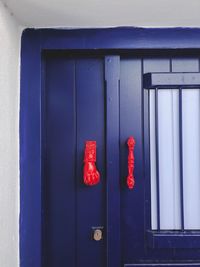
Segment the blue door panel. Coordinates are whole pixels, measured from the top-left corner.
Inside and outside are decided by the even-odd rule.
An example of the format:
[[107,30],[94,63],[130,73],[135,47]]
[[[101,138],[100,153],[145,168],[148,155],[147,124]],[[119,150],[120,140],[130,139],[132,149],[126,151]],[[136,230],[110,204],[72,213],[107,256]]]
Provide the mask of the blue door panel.
[[[144,163],[143,146],[143,83],[142,79],[145,63],[146,62],[139,58],[128,58],[130,59],[123,58],[121,62],[120,93],[120,145],[121,149],[120,153],[121,159],[121,179],[122,183],[121,194],[121,219],[122,223],[121,228],[122,248],[123,262],[131,262],[143,260],[156,260],[159,258],[163,260],[170,260],[173,254],[170,250],[165,249],[160,251],[149,248],[146,241],[147,229],[151,228],[150,215],[147,211],[150,205],[150,188],[146,186]],[[136,140],[135,151],[135,186],[133,190],[129,190],[126,185],[127,167],[127,161],[128,151],[126,142],[129,136],[133,136]],[[160,59],[161,64],[159,66],[163,64]]]
[[[135,263],[129,266],[140,266],[136,263],[143,261],[151,261],[155,264],[158,260],[162,263],[154,266],[167,266],[167,263],[172,261],[177,262],[186,262],[192,259],[196,261],[200,261],[198,241],[198,233],[187,241],[183,235],[182,241],[179,238],[175,240],[175,232],[170,232],[171,238],[168,234],[166,241],[163,237],[159,239],[160,245],[156,247],[150,246],[148,239],[148,230],[151,230],[151,216],[150,175],[150,169],[145,167],[148,166],[149,156],[145,159],[145,154],[148,154],[149,144],[149,136],[145,139],[145,127],[149,127],[148,111],[144,111],[148,108],[148,94],[143,87],[143,74],[150,72],[199,72],[198,58],[180,58],[172,59],[168,57],[142,58],[125,58],[121,57],[121,62],[120,66],[121,70],[120,83],[120,148],[121,170],[121,235],[122,263]],[[135,188],[131,191],[126,187],[127,163],[128,150],[126,144],[127,138],[132,135],[136,138],[135,154],[135,173],[136,181]],[[172,245],[168,245],[162,246],[165,241]],[[181,242],[188,242],[188,244],[181,244]],[[155,265],[146,265],[150,267]],[[186,265],[178,263],[182,266]],[[169,266],[177,266],[173,264]]]
[[[142,92],[141,88],[142,84],[142,64],[141,59],[122,58],[120,67],[120,148],[121,170],[121,233],[123,262],[130,262],[134,259],[139,259],[143,257],[144,231],[144,182],[143,173],[142,142]],[[128,153],[127,140],[131,135],[136,139],[135,152],[135,186],[133,190],[129,190],[126,184],[126,180],[128,167]]]
[[[151,229],[151,222],[150,224],[151,216],[149,208],[151,199],[150,194],[150,185],[148,180],[148,176],[146,173],[145,178],[145,186],[147,191],[145,194],[145,201],[150,203],[145,206],[144,212],[146,217],[145,221],[146,223],[145,231],[147,251],[146,249],[147,256],[146,259],[153,259],[155,260],[160,259],[160,261],[166,260],[183,261],[188,261],[192,259],[200,261],[199,251],[199,247],[197,239],[199,233],[194,234],[195,236],[189,240],[186,240],[187,236],[183,234],[182,242],[180,238],[172,245],[174,237],[175,240],[176,231],[174,231],[174,236],[172,230],[166,240],[160,238],[159,243],[160,241],[159,247],[153,249],[148,242],[148,234],[147,229]],[[173,57],[151,58],[143,58],[143,73],[154,72],[164,72],[168,73],[185,72],[199,72],[199,57],[183,56],[185,57]],[[147,145],[145,145],[145,150],[148,151]],[[170,235],[173,235],[172,239],[170,239]],[[146,117],[146,124],[148,120]],[[180,168],[177,165],[176,168]],[[145,170],[148,172],[151,170]],[[147,95],[146,99],[149,97]],[[183,242],[186,244],[181,244]],[[171,246],[168,244],[171,243]],[[162,245],[164,249],[162,249]]]
[[[72,59],[61,56],[51,56],[46,58],[45,67],[44,120],[43,135],[44,143],[43,147],[44,153],[44,167],[43,174],[44,178],[43,187],[43,266],[53,267],[80,266],[105,266],[105,235],[102,241],[97,242],[92,239],[92,227],[105,227],[105,119],[104,96],[104,80],[103,61],[100,59]],[[101,176],[101,183],[93,187],[88,187],[83,184],[83,162],[85,140],[95,140],[97,143],[97,167]]]
[[[96,266],[98,267],[105,266],[106,240],[105,235],[100,242],[92,240],[92,227],[104,227],[105,231],[105,220],[106,216],[105,205],[105,143],[105,118],[104,95],[104,77],[103,60],[99,59],[81,59],[76,61],[76,100],[77,132],[76,170],[77,190],[77,213],[76,217],[77,233],[76,242],[77,250],[77,254],[76,258],[78,267],[87,266]],[[88,187],[83,184],[83,162],[84,146],[86,140],[95,140],[97,143],[97,160],[96,164],[97,168],[100,173],[100,182],[97,186]]]
[[105,57],[105,73],[106,95],[106,181],[107,179],[106,188],[106,202],[107,224],[107,242],[106,247],[107,261],[106,266],[112,266],[119,267],[120,265],[121,252],[120,235],[120,177],[119,148],[119,112],[120,108],[119,101],[120,79],[120,57],[115,55],[109,55]]
[[75,207],[75,196],[76,192],[75,175],[75,146],[76,142],[75,107],[75,97],[74,78],[75,62],[72,60],[67,60],[61,57],[55,58],[46,58],[45,69],[45,90],[44,103],[45,101],[44,113],[43,138],[44,138],[43,147],[44,152],[43,189],[43,260],[44,266],[58,266],[63,267],[69,264],[75,267],[75,236],[76,232]]

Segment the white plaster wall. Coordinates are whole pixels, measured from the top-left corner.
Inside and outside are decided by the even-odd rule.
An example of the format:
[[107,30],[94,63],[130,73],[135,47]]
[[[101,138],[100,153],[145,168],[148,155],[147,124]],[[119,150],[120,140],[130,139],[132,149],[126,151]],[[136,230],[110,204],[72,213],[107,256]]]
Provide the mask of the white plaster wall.
[[0,1],[0,267],[15,267],[19,266],[19,186],[19,122],[19,58],[20,46],[21,28],[13,17]]
[[152,26],[156,27],[161,26],[200,26],[200,15],[199,17],[200,4],[200,0],[83,0],[19,0],[3,0],[8,6],[19,20],[27,27],[97,27],[120,26]]

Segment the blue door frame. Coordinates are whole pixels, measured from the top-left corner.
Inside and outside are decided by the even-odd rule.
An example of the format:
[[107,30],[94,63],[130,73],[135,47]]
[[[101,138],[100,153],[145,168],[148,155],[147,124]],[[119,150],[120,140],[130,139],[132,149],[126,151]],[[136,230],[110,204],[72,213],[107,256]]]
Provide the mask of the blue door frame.
[[[97,29],[65,30],[66,29],[26,29],[23,33],[22,37],[21,60],[21,81],[20,104],[20,208],[20,267],[42,267],[41,258],[42,248],[41,243],[42,211],[41,207],[42,169],[42,157],[41,128],[42,122],[41,109],[42,87],[42,75],[43,71],[42,58],[44,52],[62,50],[64,51],[94,53],[94,52],[110,54],[129,53],[136,53],[154,51],[158,51],[165,50],[166,55],[178,50],[183,51],[198,52],[200,48],[200,29],[190,28],[179,28],[149,29],[125,27],[119,28]],[[114,237],[107,240],[108,258],[108,267],[114,267],[119,266],[120,258],[120,248]],[[112,203],[113,199],[107,194],[109,201],[108,210],[113,207]],[[111,89],[117,85],[112,79],[108,81]],[[111,138],[113,128],[107,124],[107,130],[110,134],[109,138]],[[119,213],[119,204],[115,205],[115,214]],[[115,225],[115,231],[119,233],[119,225]],[[115,203],[118,203],[118,195],[116,192]],[[106,157],[114,157],[113,154]],[[113,124],[118,127],[114,120]],[[109,226],[114,222],[110,221]],[[117,64],[117,59],[113,61]],[[109,104],[108,108],[112,108]],[[111,172],[117,171],[113,169]]]

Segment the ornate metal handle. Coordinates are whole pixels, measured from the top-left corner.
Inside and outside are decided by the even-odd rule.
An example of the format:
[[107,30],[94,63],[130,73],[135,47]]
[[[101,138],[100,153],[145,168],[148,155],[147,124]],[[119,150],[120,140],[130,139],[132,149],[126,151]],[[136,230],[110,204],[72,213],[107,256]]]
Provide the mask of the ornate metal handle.
[[96,160],[96,141],[86,141],[85,145],[84,162],[84,173],[83,177],[84,179],[84,183],[89,186],[92,186],[97,184],[100,180],[100,175],[96,168],[96,164],[95,166]]
[[135,160],[134,155],[134,151],[135,143],[136,143],[134,138],[132,136],[128,139],[127,143],[129,151],[128,158],[128,172],[127,181],[127,185],[129,189],[133,189],[134,185],[135,185],[134,168],[134,162]]

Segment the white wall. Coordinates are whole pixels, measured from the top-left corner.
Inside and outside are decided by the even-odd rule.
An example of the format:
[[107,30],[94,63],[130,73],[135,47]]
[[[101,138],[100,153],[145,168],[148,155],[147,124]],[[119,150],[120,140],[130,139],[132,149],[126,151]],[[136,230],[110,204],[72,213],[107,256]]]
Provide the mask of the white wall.
[[183,26],[200,26],[200,15],[199,17],[200,4],[200,0],[83,0],[19,0],[3,0],[22,23],[24,25],[28,27],[97,27],[120,26]]
[[20,45],[21,29],[13,17],[3,5],[0,1],[0,267],[15,267],[19,266],[19,203],[19,132],[19,70],[19,57]]

